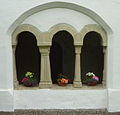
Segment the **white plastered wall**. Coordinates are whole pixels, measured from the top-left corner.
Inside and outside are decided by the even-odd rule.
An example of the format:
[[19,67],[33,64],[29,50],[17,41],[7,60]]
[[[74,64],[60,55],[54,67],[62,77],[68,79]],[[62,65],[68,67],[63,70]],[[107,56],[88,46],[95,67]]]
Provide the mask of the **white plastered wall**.
[[27,19],[26,18],[22,24],[28,24],[32,25],[36,27],[41,31],[43,32],[47,31],[55,25],[62,23],[65,23],[70,25],[74,27],[78,32],[82,30],[81,29],[86,25],[91,24],[97,24],[94,20],[84,14],[80,12],[65,8],[54,8],[50,9],[44,10],[34,14],[31,17],[30,15]]
[[[119,102],[120,104],[120,97],[119,99],[120,93],[120,82],[119,78],[120,72],[119,70],[120,66],[120,53],[119,49],[120,49],[119,43],[120,39],[119,38],[120,34],[119,29],[120,25],[119,21],[120,17],[118,14],[120,14],[120,7],[119,0],[106,0],[97,1],[95,0],[91,2],[90,0],[85,0],[87,1],[81,0],[73,0],[75,1],[69,0],[62,0],[60,1],[70,2],[80,6],[85,7],[93,11],[99,15],[112,29],[114,34],[114,36],[107,31],[108,35],[107,62],[107,91],[100,93],[101,96],[102,94],[104,99],[97,98],[98,94],[94,91],[96,99],[94,100],[98,99],[96,105],[99,105],[99,101],[101,106],[98,106],[98,109],[107,107],[109,111],[113,112],[120,111],[120,107]],[[15,25],[10,28],[9,35],[6,33],[8,29],[13,22],[16,22],[20,15],[22,15],[22,14],[30,9],[40,5],[44,3],[50,2],[50,0],[45,0],[47,1],[41,0],[42,1],[36,0],[35,0],[31,2],[26,0],[22,1],[18,1],[14,0],[12,1],[6,0],[1,0],[3,1],[0,1],[1,5],[0,10],[1,11],[0,16],[1,17],[0,22],[1,26],[0,27],[0,35],[1,33],[0,42],[0,54],[1,52],[0,59],[0,73],[1,77],[0,86],[0,100],[1,102],[0,107],[0,111],[10,111],[14,110],[13,97],[14,97],[15,103],[15,108],[23,108],[22,104],[20,103],[19,105],[19,103],[23,97],[26,97],[24,91],[14,91],[15,95],[13,96],[13,85],[12,80],[13,82],[12,63],[12,52],[11,43],[10,38],[11,40],[11,35],[10,31],[14,31],[15,27]],[[87,103],[91,103],[90,100],[85,100],[89,98],[90,97],[86,95],[93,95],[88,91],[84,90],[86,91],[79,90],[80,94],[79,92],[79,97],[81,93],[84,96],[84,106],[80,104],[76,107],[80,108],[87,109]],[[95,17],[93,16],[99,23],[101,25],[107,30],[108,28],[97,16]],[[54,93],[50,90],[42,90],[46,94],[50,93]],[[76,95],[77,97],[77,93],[71,90],[70,93],[66,94],[67,96],[72,93]],[[20,21],[15,24],[17,25],[21,24],[23,21],[18,20]],[[29,109],[33,107],[30,104],[28,107],[23,107]],[[67,100],[64,106],[61,105],[61,107],[64,107],[68,105]],[[27,95],[32,94],[28,90]],[[77,31],[80,27],[77,24]],[[92,104],[91,109],[95,107]],[[52,97],[51,99],[53,103],[56,100],[52,100]],[[108,91],[107,98],[105,96]],[[55,93],[55,97],[57,97],[57,93]],[[27,106],[27,102],[25,102],[25,106]],[[42,94],[40,90],[40,92],[37,94]],[[41,29],[46,29],[45,27]],[[86,92],[85,94],[81,92]],[[37,106],[35,106],[39,108],[41,107]],[[27,100],[29,101],[29,97]],[[43,103],[45,102],[40,101]]]

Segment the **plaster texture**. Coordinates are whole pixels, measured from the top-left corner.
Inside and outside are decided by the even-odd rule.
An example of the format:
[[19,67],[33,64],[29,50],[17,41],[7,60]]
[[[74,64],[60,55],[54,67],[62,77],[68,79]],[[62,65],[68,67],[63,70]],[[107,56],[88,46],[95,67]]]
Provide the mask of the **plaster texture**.
[[14,99],[13,95],[13,91],[12,93],[11,90],[0,90],[0,111],[13,111],[14,110],[13,106],[10,106],[14,104],[13,97]]
[[107,103],[107,99],[106,101],[107,95],[106,90],[60,90],[42,89],[40,90],[15,90],[14,92],[15,96],[14,101],[15,109],[94,109],[102,109],[106,108]]
[[77,11],[65,8],[53,8],[45,10],[44,10],[40,12],[34,14],[30,16],[26,19],[24,20],[22,24],[30,24],[36,27],[41,31],[43,31],[41,32],[47,31],[55,25],[62,23],[66,23],[72,26],[79,32],[85,25],[92,24],[97,24],[94,20],[84,14]]

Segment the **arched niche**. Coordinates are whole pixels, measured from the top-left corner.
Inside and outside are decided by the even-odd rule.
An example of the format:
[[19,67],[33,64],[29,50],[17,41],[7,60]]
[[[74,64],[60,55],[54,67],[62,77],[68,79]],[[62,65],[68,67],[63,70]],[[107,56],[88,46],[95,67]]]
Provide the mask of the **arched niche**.
[[26,72],[31,72],[35,74],[36,76],[37,74],[38,80],[39,82],[40,80],[40,57],[39,48],[37,46],[37,41],[35,35],[28,31],[24,31],[24,32],[19,33],[17,37],[17,41],[18,39],[15,52],[16,67],[17,79],[20,85],[22,83],[21,80],[23,79]]
[[61,30],[63,31],[57,31],[59,32],[55,33],[52,39],[52,45],[50,50],[50,54],[51,70],[51,75],[53,83],[56,83],[57,75],[61,73],[67,76],[68,76],[69,82],[70,83],[72,84],[73,82],[74,76],[75,60],[75,51],[73,43],[73,38],[71,34],[65,30]]
[[76,38],[77,31],[74,27],[66,23],[61,23],[57,24],[50,28],[48,32],[49,32],[50,41],[52,44],[52,40],[54,36],[57,32],[65,30],[66,31],[70,33],[73,37],[73,44],[75,45],[78,41],[77,36]]
[[94,31],[91,31],[87,33],[84,38],[83,45],[81,51],[81,73],[82,83],[85,83],[85,74],[88,72],[92,72],[97,76],[99,77],[99,83],[102,83],[103,78],[104,62],[103,46],[102,45],[102,38],[100,34]]
[[81,37],[80,38],[80,42],[82,46],[83,44],[84,38],[87,33],[93,31],[98,33],[99,35],[100,33],[101,39],[101,45],[105,47],[107,46],[107,33],[106,32],[100,25],[96,24],[89,24],[85,26],[80,32],[77,36]]

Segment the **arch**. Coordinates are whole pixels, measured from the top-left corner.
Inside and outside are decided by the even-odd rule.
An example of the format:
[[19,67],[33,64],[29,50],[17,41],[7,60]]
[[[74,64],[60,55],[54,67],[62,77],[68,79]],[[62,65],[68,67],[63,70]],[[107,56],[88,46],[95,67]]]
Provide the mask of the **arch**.
[[12,34],[12,42],[13,56],[13,67],[14,81],[14,88],[18,88],[17,74],[16,67],[16,61],[15,57],[16,59],[15,54],[16,48],[18,41],[18,35],[21,33],[26,31],[32,33],[35,37],[37,41],[37,46],[39,46],[39,39],[38,38],[40,37],[41,33],[37,28],[31,25],[27,24],[23,24],[19,26],[14,30],[14,32]]
[[82,46],[83,44],[84,38],[86,34],[92,31],[97,32],[99,35],[100,33],[100,35],[102,39],[102,46],[107,46],[107,35],[105,31],[100,25],[94,24],[88,24],[90,25],[86,25],[81,31],[78,36],[81,36],[80,41]]
[[81,12],[86,15],[93,19],[94,20],[106,30],[107,32],[112,33],[112,30],[111,29],[103,19],[97,14],[93,11],[85,7],[81,6],[80,5],[76,3],[75,5],[75,3],[65,2],[47,2],[49,3],[42,4],[34,7],[28,10],[21,15],[16,19],[14,23],[12,23],[12,24],[9,28],[7,32],[9,34],[10,34],[14,31],[16,27],[20,25],[25,19],[31,15],[33,15],[35,13],[48,9],[53,8],[57,8],[55,7],[60,8],[66,8],[71,9],[76,11]]
[[93,72],[95,75],[99,77],[99,82],[101,85],[103,78],[103,74],[104,64],[104,60],[103,47],[101,43],[102,38],[101,37],[99,33],[92,31],[91,31],[87,33],[84,38],[84,42],[81,50],[81,73],[82,81],[84,84],[86,80],[85,77],[87,72]]
[[77,35],[77,30],[75,28],[68,24],[63,23],[55,25],[49,29],[50,42],[52,43],[52,39],[53,37],[57,32],[65,30],[66,31],[70,33],[73,37],[73,43],[76,43],[77,38],[76,40],[75,37],[76,33]]
[[[12,45],[14,46],[18,45],[17,44],[18,35],[22,32],[26,31],[30,32],[34,34],[37,40],[37,42],[40,35],[40,31],[35,27],[31,25],[27,24],[23,24],[23,25],[18,26],[15,30],[12,35]],[[38,42],[36,43],[38,44]]]
[[[7,32],[10,36],[12,33],[12,38],[13,54],[15,51],[15,47],[17,43],[17,36],[20,32],[24,31],[28,31],[32,33],[36,36],[37,41],[37,45],[45,47],[44,46],[50,47],[52,42],[52,38],[55,33],[56,32],[64,29],[65,30],[69,32],[73,36],[74,40],[74,44],[76,48],[76,51],[78,54],[79,50],[77,52],[78,47],[80,47],[80,45],[83,45],[83,41],[84,37],[88,32],[93,31],[97,32],[98,33],[102,36],[102,44],[103,46],[107,46],[107,34],[110,40],[111,38],[112,40],[112,30],[104,20],[97,14],[95,12],[76,3],[60,2],[47,2],[49,3],[39,5],[34,7],[27,10],[14,21],[14,22],[9,28]],[[83,28],[81,32],[77,33],[76,29],[73,27],[70,25],[64,23],[58,24],[54,26],[47,32],[43,32],[41,33],[37,28],[31,25],[27,24],[22,24],[23,21],[28,17],[34,14],[43,10],[49,9],[52,8],[66,8],[74,10],[82,13],[88,16],[94,20],[99,24],[97,25],[98,24],[87,25]],[[42,33],[42,38],[41,39],[37,39],[39,38]],[[108,46],[109,51],[108,52],[109,55],[110,48]],[[105,50],[104,49],[106,55],[106,48]],[[71,29],[70,29],[71,27],[73,28]],[[105,55],[104,57],[106,57]],[[110,66],[108,67],[110,68]],[[108,70],[110,71],[110,69]],[[40,42],[41,41],[43,42]],[[13,59],[14,61],[14,58]],[[77,77],[77,74],[76,75]]]
[[38,83],[40,80],[40,57],[39,48],[37,46],[37,42],[36,38],[33,33],[26,31],[23,32],[19,33],[18,36],[18,41],[15,51],[15,55],[16,67],[17,79],[19,82],[19,84],[22,84],[22,82],[21,82],[24,77],[25,73],[30,71],[31,72],[35,74],[37,78]]
[[65,30],[60,30],[62,31],[57,31],[54,35],[52,41],[50,60],[51,62],[51,76],[54,84],[56,79],[57,79],[57,75],[61,73],[67,76],[68,76],[69,82],[71,84],[73,83],[74,77],[75,60],[75,50],[73,42],[73,37],[69,32]]

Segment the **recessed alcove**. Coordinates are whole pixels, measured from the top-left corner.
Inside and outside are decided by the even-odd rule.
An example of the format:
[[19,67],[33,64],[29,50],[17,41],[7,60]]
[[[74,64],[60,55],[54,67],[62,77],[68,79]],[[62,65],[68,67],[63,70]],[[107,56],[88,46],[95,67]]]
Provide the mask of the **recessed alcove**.
[[99,83],[101,84],[103,79],[103,75],[104,63],[104,56],[103,52],[102,39],[100,34],[96,32],[92,31],[90,32],[89,32],[85,35],[82,48],[81,51],[81,75],[83,85],[85,82],[85,74],[88,72],[92,72],[97,76],[99,77]]
[[[100,88],[98,87],[104,88],[106,80],[106,47],[107,39],[105,31],[98,25],[87,25],[79,32],[76,31],[72,26],[65,24],[60,24],[56,25],[53,27],[47,32],[41,32],[36,28],[30,25],[25,24],[27,25],[23,25],[19,26],[13,34],[13,39],[12,37],[13,46],[12,44],[13,50],[14,78],[14,82],[15,88],[20,89],[27,89],[27,87],[26,88],[20,85],[19,85],[24,73],[27,71],[32,71],[30,72],[37,73],[38,71],[39,81],[39,88],[48,88],[59,89],[58,85],[56,83],[57,76],[60,72],[61,73],[67,76],[68,76],[69,82],[68,86],[63,89],[73,89],[78,88],[83,89],[88,87],[83,84],[82,83],[86,72],[91,71],[95,73],[99,78],[100,76],[100,84],[95,88]],[[27,51],[27,53],[25,53],[24,47],[29,47],[29,45],[31,50]],[[27,61],[20,63],[19,61],[23,58],[24,58],[24,56]],[[89,55],[86,57],[86,50]],[[36,87],[32,88],[28,88],[29,89],[36,89]],[[22,72],[18,73],[18,71],[24,71],[22,74]],[[98,57],[95,56],[99,56],[99,60],[98,62]],[[30,63],[26,62],[31,60]],[[31,56],[32,52],[34,56]],[[20,70],[20,66],[21,67],[23,68]],[[30,53],[27,55],[28,51]],[[95,61],[96,57],[97,59],[95,63]],[[31,57],[30,59],[26,58]],[[86,65],[86,62],[87,62],[88,65]],[[88,50],[90,50],[90,52],[87,51]],[[19,84],[17,83],[19,80]],[[16,54],[18,53],[19,55]],[[93,57],[90,56],[92,55]],[[88,59],[87,61],[85,60]],[[32,67],[27,67],[30,66]],[[97,68],[98,65],[98,70]],[[91,69],[86,69],[89,68]],[[95,68],[96,70],[93,69]],[[62,89],[64,88],[59,88]]]
[[37,41],[35,36],[31,32],[26,31],[22,32],[18,35],[17,39],[18,37],[18,41],[15,52],[16,67],[17,79],[20,85],[21,84],[23,83],[21,82],[24,77],[26,72],[31,72],[35,74],[36,76],[37,74],[38,80],[39,83],[40,79],[40,57],[39,48],[37,46]]
[[73,43],[73,39],[72,35],[68,32],[64,30],[58,32],[53,36],[51,49],[50,50],[50,57],[51,71],[51,75],[52,81],[54,84],[58,82],[56,81],[58,74],[62,73],[63,74],[66,76],[68,76],[69,82],[71,84],[73,83],[74,77],[75,60],[75,49]]

